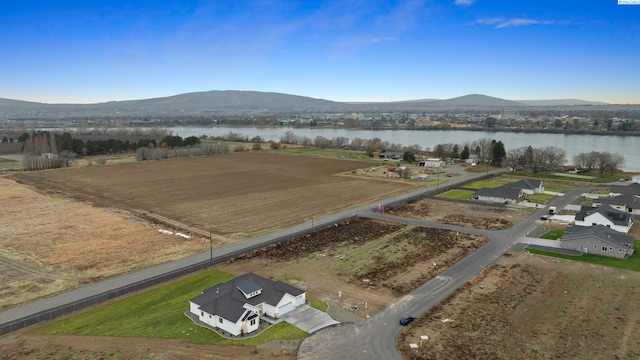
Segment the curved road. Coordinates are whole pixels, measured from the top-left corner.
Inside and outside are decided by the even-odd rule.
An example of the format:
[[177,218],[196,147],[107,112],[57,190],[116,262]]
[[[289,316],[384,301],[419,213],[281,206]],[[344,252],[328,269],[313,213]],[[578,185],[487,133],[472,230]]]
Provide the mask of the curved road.
[[[485,231],[433,222],[387,215],[371,212],[358,215],[394,221],[418,226],[435,227],[485,235],[488,239],[487,243],[436,277],[362,323],[354,324],[344,324],[324,329],[304,339],[299,348],[298,359],[320,359],[347,358],[351,360],[360,359],[402,359],[395,346],[396,338],[403,327],[399,323],[399,319],[404,315],[421,316],[434,306],[448,297],[457,289],[482,270],[495,261],[522,238],[539,226],[535,221],[546,212],[546,207],[535,210],[527,219],[507,229],[498,231]],[[573,189],[562,197],[552,199],[548,204],[561,209],[583,193],[585,189]]]

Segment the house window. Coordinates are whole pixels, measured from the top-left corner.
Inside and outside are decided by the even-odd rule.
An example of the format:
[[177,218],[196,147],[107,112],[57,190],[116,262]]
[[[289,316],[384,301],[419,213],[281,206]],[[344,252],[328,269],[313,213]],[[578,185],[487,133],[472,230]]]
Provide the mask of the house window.
[[597,249],[597,245],[594,245],[594,249]]
[[212,316],[213,315],[209,314],[209,318],[212,318]]
[[603,245],[602,250],[604,252],[608,251],[607,250],[607,247],[604,247]]
[[204,313],[205,312],[201,311],[200,316],[204,317]]
[[223,318],[219,317],[218,320],[219,318],[219,323],[223,323]]
[[254,320],[253,318],[250,322],[250,325],[255,325],[256,321],[255,317]]
[[598,224],[594,222],[594,223],[591,224],[594,226],[596,226]]

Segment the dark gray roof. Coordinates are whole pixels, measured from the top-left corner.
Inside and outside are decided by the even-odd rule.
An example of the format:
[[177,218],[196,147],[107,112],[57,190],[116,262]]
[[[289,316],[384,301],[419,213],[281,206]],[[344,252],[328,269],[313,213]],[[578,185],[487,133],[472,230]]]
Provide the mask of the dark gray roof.
[[540,180],[523,179],[514,183],[510,183],[503,186],[508,187],[519,189],[537,189],[542,185],[542,181]]
[[576,226],[566,229],[566,233],[561,239],[561,241],[569,241],[592,236],[597,238],[604,242],[617,246],[627,248],[633,248],[635,237],[627,235],[614,230],[603,225],[596,225],[594,226]]
[[631,183],[633,184],[625,185],[611,185],[610,188],[610,192],[614,193],[632,195],[640,195],[640,183]]
[[628,226],[631,220],[631,215],[625,212],[617,210],[606,204],[596,207],[582,206],[581,210],[576,215],[575,220],[580,221],[584,221],[585,217],[595,213],[599,213],[610,220],[617,225]]
[[483,196],[494,197],[506,199],[511,199],[516,200],[520,199],[521,195],[521,189],[517,189],[504,186],[494,188],[487,188],[481,189],[475,192],[474,195]]
[[258,291],[262,288],[253,281],[249,279],[248,279],[237,283],[237,288],[242,291],[245,295],[249,295],[250,294]]
[[[200,295],[190,300],[192,302],[200,306],[202,310],[210,314],[217,315],[236,323],[245,312],[243,305],[247,303],[253,305],[264,303],[274,306],[281,300],[285,293],[295,296],[297,296],[306,292],[281,281],[273,281],[262,277],[252,273],[247,273],[226,282],[217,284],[212,287],[207,289]],[[247,281],[252,282],[263,290],[260,294],[248,299],[246,299],[241,290],[238,289],[239,285]]]
[[626,194],[616,196],[608,197],[601,197],[594,200],[594,202],[603,204],[623,206],[627,208],[634,209],[640,209],[640,197],[632,195]]

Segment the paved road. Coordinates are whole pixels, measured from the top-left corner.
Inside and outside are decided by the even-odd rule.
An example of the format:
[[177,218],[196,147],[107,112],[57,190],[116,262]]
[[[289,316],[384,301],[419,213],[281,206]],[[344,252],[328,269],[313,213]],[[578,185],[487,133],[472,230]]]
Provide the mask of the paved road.
[[[96,296],[109,293],[124,287],[130,286],[144,280],[156,278],[173,271],[209,261],[211,256],[209,250],[196,255],[142,270],[118,276],[94,283],[84,285],[74,290],[36,301],[0,312],[0,329],[8,324],[24,322],[24,319],[35,314],[48,313],[40,317],[39,321],[44,321],[50,318],[49,312],[55,309],[59,309]],[[393,196],[374,203],[342,211],[334,214],[260,236],[214,249],[212,263],[220,262],[231,254],[236,254],[274,241],[284,237],[340,222],[355,215],[371,213],[371,209],[377,209],[379,203],[387,204],[412,198],[434,190],[432,187],[419,189],[409,193]],[[461,176],[450,178],[442,178],[443,186],[448,186],[463,183],[475,178],[485,176],[485,173],[474,173],[462,172]],[[57,312],[56,316],[63,315]]]
[[[448,297],[457,289],[501,256],[527,234],[540,225],[535,221],[547,211],[545,207],[536,210],[526,219],[508,229],[497,231],[485,231],[415,219],[402,218],[383,214],[371,213],[361,215],[381,219],[387,219],[413,225],[442,228],[473,233],[482,233],[489,239],[487,243],[436,277],[384,309],[363,323],[353,324],[344,324],[340,326],[324,329],[304,339],[299,348],[298,359],[402,359],[395,346],[395,341],[402,328],[398,321],[404,315],[420,316]],[[561,209],[583,193],[586,189],[573,189],[560,198],[554,198],[549,202],[549,206],[556,206]]]

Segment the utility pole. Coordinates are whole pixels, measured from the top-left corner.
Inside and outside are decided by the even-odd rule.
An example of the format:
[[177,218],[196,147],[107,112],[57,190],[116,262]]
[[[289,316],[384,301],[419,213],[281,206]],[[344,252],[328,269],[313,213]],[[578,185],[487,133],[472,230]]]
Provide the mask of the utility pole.
[[211,262],[213,258],[212,243],[212,231],[213,230],[209,229],[210,246],[210,258]]

